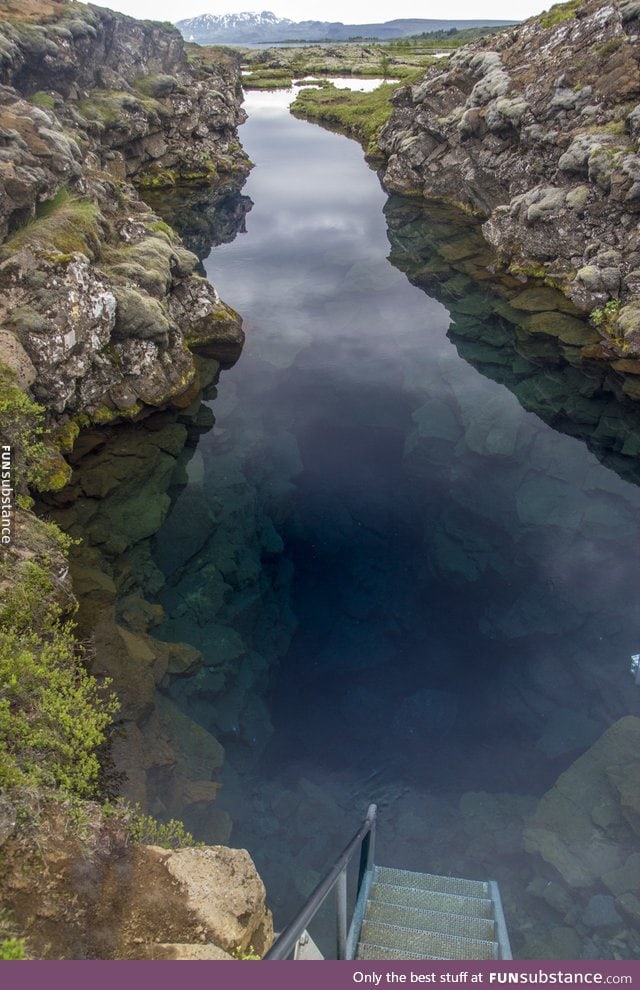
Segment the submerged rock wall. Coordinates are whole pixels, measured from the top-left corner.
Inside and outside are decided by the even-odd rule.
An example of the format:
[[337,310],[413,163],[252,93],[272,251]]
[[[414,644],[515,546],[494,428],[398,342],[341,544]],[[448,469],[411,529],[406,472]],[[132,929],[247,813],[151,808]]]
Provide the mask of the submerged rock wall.
[[640,159],[638,155],[640,80],[638,39],[640,16],[638,5],[628,1],[574,0],[520,26],[463,48],[442,66],[432,67],[418,84],[402,88],[394,98],[395,110],[379,141],[388,160],[382,172],[385,187],[391,192],[421,195],[459,205],[485,219],[483,234],[496,250],[501,263],[517,276],[542,278],[563,291],[600,331],[601,343],[584,356],[618,360],[620,373],[631,375],[640,372],[640,241],[638,221],[640,206]]
[[556,914],[559,926],[571,926],[579,935],[593,938],[614,937],[616,959],[626,940],[634,945],[637,958],[640,918],[638,837],[640,833],[640,797],[637,755],[640,738],[640,719],[629,715],[614,723],[601,738],[563,773],[539,803],[523,832],[525,849],[538,859],[539,875],[529,884],[528,893],[544,901]]

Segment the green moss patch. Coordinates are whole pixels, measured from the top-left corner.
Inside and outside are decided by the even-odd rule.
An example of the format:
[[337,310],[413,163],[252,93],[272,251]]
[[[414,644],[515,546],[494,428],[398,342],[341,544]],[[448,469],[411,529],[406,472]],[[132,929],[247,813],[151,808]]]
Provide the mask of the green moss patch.
[[159,123],[161,119],[169,113],[162,103],[150,96],[123,91],[94,89],[89,97],[79,102],[78,111],[87,121],[95,123],[99,127],[126,130],[130,129],[126,114],[144,112],[152,122]]
[[139,77],[135,80],[134,87],[137,91],[147,97],[154,99],[161,99],[167,97],[178,88],[178,80],[173,76],[165,74],[158,74],[154,75],[144,76]]
[[359,93],[330,86],[320,89],[303,89],[291,106],[291,112],[295,115],[339,131],[357,139],[363,146],[367,155],[379,155],[377,140],[381,130],[390,118],[393,108],[390,97],[398,89],[397,84],[383,84],[370,93]]
[[540,26],[545,29],[550,28],[566,20],[574,18],[577,10],[581,5],[584,0],[569,0],[569,2],[560,4],[556,4],[551,7],[549,11],[544,13],[539,20]]
[[23,248],[28,248],[38,254],[71,255],[79,251],[94,261],[100,253],[105,221],[97,205],[86,199],[71,197],[62,190],[54,199],[40,205],[35,218],[10,236],[0,248],[0,260],[5,260]]
[[53,110],[55,107],[55,101],[52,95],[44,91],[39,91],[30,96],[30,102],[36,106],[44,109]]
[[248,90],[266,90],[284,88],[291,88],[293,80],[291,72],[287,70],[275,69],[277,70],[260,70],[243,76],[242,81],[243,87]]

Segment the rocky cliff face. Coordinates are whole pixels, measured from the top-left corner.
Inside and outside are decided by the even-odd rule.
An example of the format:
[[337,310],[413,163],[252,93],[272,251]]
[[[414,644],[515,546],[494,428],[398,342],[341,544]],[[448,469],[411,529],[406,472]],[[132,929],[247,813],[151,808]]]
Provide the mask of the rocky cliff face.
[[95,804],[75,808],[75,821],[69,808],[52,802],[39,807],[37,815],[23,815],[20,827],[16,827],[16,809],[5,799],[0,797],[0,847],[3,853],[0,886],[4,915],[25,940],[25,947],[30,957],[40,959],[229,959],[264,953],[274,939],[271,915],[265,905],[265,889],[247,852],[218,846],[172,849],[131,842],[122,816],[108,816]]
[[238,67],[230,56],[198,66],[187,58],[180,34],[169,26],[138,22],[103,9],[77,4],[51,4],[47,24],[36,24],[19,19],[0,24],[0,234],[4,242],[0,247],[0,359],[53,415],[58,425],[136,418],[195,387],[196,371],[191,351],[199,349],[228,363],[237,357],[243,340],[238,316],[222,304],[211,284],[193,274],[197,260],[139,198],[131,184],[156,188],[177,183],[209,183],[224,191],[243,182],[249,164],[237,141],[236,125],[242,120]]
[[[113,557],[138,546],[159,528],[171,504],[166,488],[198,408],[198,390],[238,357],[243,338],[239,317],[222,302],[211,284],[194,273],[199,261],[139,197],[133,184],[155,190],[178,184],[205,191],[208,210],[237,190],[247,175],[248,161],[238,142],[236,128],[243,118],[238,66],[233,56],[218,54],[196,64],[177,31],[169,26],[133,20],[100,8],[54,0],[11,0],[8,20],[0,24],[0,359],[44,407],[59,448],[66,454],[76,445],[70,466],[116,439],[107,431],[88,431],[120,420],[145,421],[149,429],[130,428],[98,479],[71,484],[60,497],[65,510],[83,493],[89,501],[80,521],[87,559],[74,575],[76,592],[93,610],[81,633],[94,641],[96,672],[106,671],[117,685],[123,722],[155,718],[154,742],[128,771],[138,786],[134,796],[149,805],[152,799],[141,782],[145,768],[163,766],[163,805],[154,810],[173,810],[173,796],[187,790],[197,806],[212,800],[219,786],[210,780],[222,761],[222,747],[204,731],[183,727],[181,746],[174,744],[179,713],[155,712],[155,688],[170,668],[194,665],[193,657],[145,636],[156,615],[144,602],[121,626],[116,620]],[[125,519],[105,521],[99,510],[114,488],[130,503]],[[58,457],[48,487],[59,490],[67,484],[72,469]],[[133,580],[129,571],[116,575],[120,594],[131,593]],[[173,411],[159,421],[150,413],[169,406]],[[140,576],[148,570],[147,557],[135,561]],[[20,552],[20,525],[15,526],[15,551]]]
[[483,231],[504,266],[517,275],[541,278],[562,290],[599,330],[603,343],[584,356],[622,361],[621,373],[637,373],[640,350],[640,159],[638,154],[640,133],[640,5],[634,0],[571,0],[523,26],[463,48],[442,67],[433,67],[418,84],[399,91],[394,100],[396,108],[380,139],[388,160],[382,175],[387,190],[449,201],[485,218]]
[[[224,759],[221,744],[154,691],[163,678],[199,666],[201,654],[185,645],[155,641],[146,631],[159,620],[158,610],[136,595],[149,561],[140,548],[160,525],[171,504],[166,489],[190,429],[211,427],[211,417],[200,417],[199,390],[239,356],[243,340],[240,318],[220,300],[214,287],[196,273],[199,263],[174,231],[142,202],[136,187],[155,191],[179,185],[206,192],[207,210],[235,196],[250,166],[236,136],[242,118],[239,68],[232,56],[219,55],[197,63],[171,26],[138,22],[103,9],[57,0],[8,0],[0,27],[0,372],[4,384],[13,380],[45,407],[50,435],[69,461],[54,456],[42,487],[58,491],[64,511],[86,494],[81,523],[84,557],[72,567],[75,592],[83,602],[78,633],[93,642],[93,673],[110,675],[120,695],[120,743],[111,756],[127,779],[128,794],[165,817],[183,807],[209,808],[219,787],[212,779]],[[266,949],[273,934],[262,885],[246,852],[215,847],[170,852],[130,843],[120,824],[89,805],[47,809],[38,825],[15,832],[15,818],[0,811],[1,896],[31,956],[43,958],[229,958],[229,952]],[[2,591],[27,579],[31,551],[23,535],[33,517],[16,506],[10,551],[1,562]],[[39,552],[60,588],[64,613],[76,605],[67,578],[69,568],[44,540]],[[72,468],[91,452],[98,453],[119,436],[119,445],[102,471],[67,486]],[[118,524],[98,510],[116,488],[131,501]],[[0,433],[12,425],[12,411],[4,404]],[[41,849],[46,869],[32,869],[35,848]],[[16,469],[15,489],[26,495],[26,481]],[[228,823],[212,830],[228,837]]]

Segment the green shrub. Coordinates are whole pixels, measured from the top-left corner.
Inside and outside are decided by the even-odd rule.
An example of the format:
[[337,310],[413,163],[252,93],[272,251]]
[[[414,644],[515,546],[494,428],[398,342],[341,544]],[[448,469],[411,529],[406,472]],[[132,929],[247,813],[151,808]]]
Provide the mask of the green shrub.
[[0,941],[0,960],[22,960],[26,959],[23,939],[11,938]]
[[129,810],[129,818],[128,825],[129,833],[133,841],[172,849],[188,847],[202,848],[204,844],[196,841],[192,835],[187,831],[183,822],[173,819],[165,823],[160,822],[152,816],[144,813],[138,806]]
[[[0,631],[0,788],[36,784],[58,787],[70,793],[85,797],[95,796],[100,768],[95,750],[105,742],[107,730],[117,707],[113,696],[107,696],[96,680],[87,673],[70,624],[58,622],[53,606],[46,617],[37,616],[45,631],[35,632],[24,630],[24,614],[17,613],[18,627],[9,629],[5,614],[1,615],[3,627]],[[26,606],[30,592],[42,586],[40,578],[26,590],[22,604]]]
[[44,408],[29,398],[16,383],[13,375],[8,368],[0,365],[0,435],[3,444],[11,445],[15,488],[22,491],[27,484],[37,486],[39,481],[43,480],[41,466],[48,453],[46,446],[42,441]]
[[256,951],[252,945],[249,945],[245,950],[241,945],[237,945],[233,951],[232,956],[234,960],[243,961],[259,961],[262,957]]

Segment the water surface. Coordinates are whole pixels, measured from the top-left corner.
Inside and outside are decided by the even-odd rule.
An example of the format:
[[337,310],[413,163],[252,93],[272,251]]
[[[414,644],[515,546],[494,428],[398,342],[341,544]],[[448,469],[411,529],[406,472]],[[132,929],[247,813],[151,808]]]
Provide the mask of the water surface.
[[[503,385],[461,358],[451,338],[449,312],[390,264],[383,192],[354,142],[287,115],[290,93],[249,93],[241,141],[255,165],[244,192],[254,201],[243,234],[212,251],[205,268],[223,298],[243,315],[248,344],[237,367],[223,375],[214,404],[216,428],[202,439],[189,467],[189,481],[159,535],[156,559],[166,575],[164,637],[191,642],[204,652],[206,667],[197,677],[175,680],[172,697],[223,740],[228,755],[219,804],[233,819],[232,842],[249,848],[267,884],[279,926],[295,911],[374,799],[381,805],[380,860],[398,866],[502,881],[517,949],[520,927],[530,926],[523,890],[532,874],[518,835],[540,796],[617,718],[640,710],[627,664],[639,647],[637,538],[640,503],[639,489],[603,466],[581,439],[555,430]],[[592,434],[604,423],[596,387],[577,373],[573,399],[593,402]],[[606,944],[590,933],[591,954],[607,955]]]

